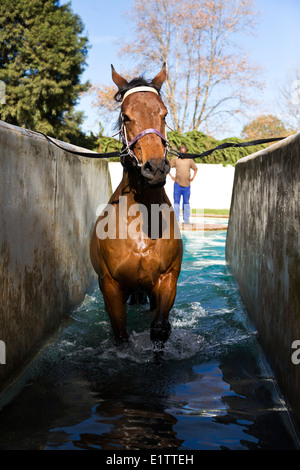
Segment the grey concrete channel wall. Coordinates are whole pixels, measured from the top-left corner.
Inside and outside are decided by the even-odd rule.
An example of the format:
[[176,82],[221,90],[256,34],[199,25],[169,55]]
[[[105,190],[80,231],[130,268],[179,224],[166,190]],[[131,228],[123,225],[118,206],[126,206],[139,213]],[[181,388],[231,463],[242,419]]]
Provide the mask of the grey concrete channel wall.
[[[0,121],[0,253],[0,281],[1,291],[0,314],[0,336],[1,346],[5,345],[5,364],[0,364],[0,391],[4,389],[17,371],[23,367],[44,340],[56,330],[70,310],[81,301],[95,277],[89,258],[89,242],[92,229],[96,219],[96,212],[99,205],[107,202],[111,194],[111,185],[107,161],[76,156],[61,150],[49,142],[42,135]],[[64,147],[75,150],[83,150],[71,145],[60,142]]]
[[282,392],[290,405],[297,429],[300,430],[300,249],[300,132],[270,147],[242,159],[236,165],[226,247],[226,259],[238,283],[241,295],[250,316],[255,322],[259,339],[277,379]]

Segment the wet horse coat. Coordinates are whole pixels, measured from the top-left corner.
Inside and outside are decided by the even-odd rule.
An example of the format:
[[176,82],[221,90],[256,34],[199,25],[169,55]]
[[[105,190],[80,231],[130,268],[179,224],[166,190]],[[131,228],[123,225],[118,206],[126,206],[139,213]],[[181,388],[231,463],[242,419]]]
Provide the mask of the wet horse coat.
[[163,188],[170,167],[165,150],[165,118],[167,110],[160,97],[159,91],[166,77],[165,67],[151,82],[145,82],[135,79],[129,83],[112,69],[112,79],[118,87],[117,96],[121,101],[121,126],[125,151],[123,161],[124,170],[122,180],[95,224],[90,246],[91,261],[99,279],[99,284],[117,343],[128,339],[126,328],[126,306],[130,295],[143,292],[150,298],[150,308],[155,311],[150,333],[152,341],[162,343],[168,339],[170,331],[169,314],[175,299],[178,277],[180,273],[183,248],[177,221],[171,204]]

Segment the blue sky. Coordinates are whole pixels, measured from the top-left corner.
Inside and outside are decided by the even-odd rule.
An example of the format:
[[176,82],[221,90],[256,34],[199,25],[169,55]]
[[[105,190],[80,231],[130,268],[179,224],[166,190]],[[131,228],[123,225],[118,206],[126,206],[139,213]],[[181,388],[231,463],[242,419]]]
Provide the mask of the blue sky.
[[[300,39],[300,0],[256,0],[256,9],[261,12],[258,22],[256,36],[241,35],[240,42],[250,53],[251,60],[264,68],[263,77],[265,84],[265,88],[259,96],[261,104],[259,109],[254,110],[254,113],[238,123],[234,122],[226,135],[215,135],[218,139],[234,135],[239,136],[243,126],[248,120],[258,114],[272,113],[280,117],[278,106],[278,88],[286,81],[288,73],[293,67],[300,66],[300,55],[299,51]],[[80,16],[85,26],[85,33],[89,39],[90,47],[86,69],[81,80],[89,80],[93,83],[111,83],[111,62],[118,71],[124,63],[118,53],[117,40],[130,36],[131,32],[131,26],[123,14],[133,6],[133,0],[70,0],[72,10]],[[85,131],[98,131],[100,117],[92,104],[92,100],[89,96],[81,99],[78,105],[78,109],[84,111],[86,118],[83,127]],[[112,133],[112,128],[105,128],[107,134]],[[63,0],[60,3],[67,3]]]

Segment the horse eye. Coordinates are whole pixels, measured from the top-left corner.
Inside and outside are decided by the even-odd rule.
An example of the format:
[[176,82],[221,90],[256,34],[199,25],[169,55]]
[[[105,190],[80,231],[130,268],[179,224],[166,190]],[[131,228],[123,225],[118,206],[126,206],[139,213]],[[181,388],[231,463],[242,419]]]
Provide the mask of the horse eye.
[[130,121],[129,117],[125,114],[123,114],[123,121],[126,122]]

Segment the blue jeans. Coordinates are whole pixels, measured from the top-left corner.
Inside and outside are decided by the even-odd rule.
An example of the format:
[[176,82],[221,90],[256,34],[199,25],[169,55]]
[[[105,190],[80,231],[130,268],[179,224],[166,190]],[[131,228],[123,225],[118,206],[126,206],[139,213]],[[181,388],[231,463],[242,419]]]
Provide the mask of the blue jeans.
[[180,207],[180,200],[182,195],[183,201],[183,219],[184,223],[189,223],[190,211],[190,206],[189,202],[190,196],[190,186],[186,187],[184,187],[180,186],[176,181],[174,184],[174,210],[178,221],[179,221]]

